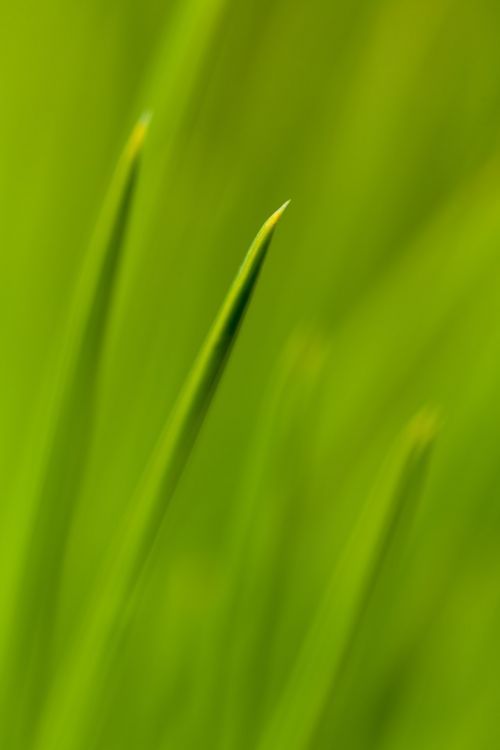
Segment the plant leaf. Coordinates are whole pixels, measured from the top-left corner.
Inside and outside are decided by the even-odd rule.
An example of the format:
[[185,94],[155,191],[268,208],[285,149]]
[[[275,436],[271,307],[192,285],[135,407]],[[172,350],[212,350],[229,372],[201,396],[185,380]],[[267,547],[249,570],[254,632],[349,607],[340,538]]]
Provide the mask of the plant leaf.
[[391,465],[361,516],[343,556],[334,572],[326,595],[298,657],[295,669],[274,716],[258,748],[263,750],[306,750],[309,746],[326,703],[331,694],[374,586],[379,578],[383,564],[400,530],[403,515],[414,505],[421,491],[436,430],[436,420],[432,413],[424,411],[411,422],[400,446],[397,458]]
[[276,611],[282,590],[286,586],[290,549],[303,530],[304,498],[308,496],[304,475],[310,467],[307,436],[312,431],[316,416],[316,403],[328,353],[328,343],[317,331],[301,330],[295,332],[284,348],[262,407],[249,461],[235,500],[228,532],[230,548],[222,564],[225,574],[225,590],[220,607],[212,621],[204,624],[205,639],[209,645],[195,688],[197,695],[196,714],[200,720],[190,730],[195,737],[194,746],[199,746],[207,735],[213,737],[213,746],[219,749],[254,747],[270,689],[274,688],[267,672],[253,670],[256,659],[268,665],[278,637]]
[[11,712],[12,732],[31,732],[29,717],[34,724],[51,667],[51,643],[64,550],[85,468],[95,409],[94,402],[103,345],[135,187],[139,163],[149,118],[144,115],[132,132],[115,171],[80,277],[69,319],[57,380],[48,410],[38,483],[36,487],[34,517],[28,539],[19,586],[18,603],[13,614],[13,626],[5,693],[16,703]]
[[176,484],[187,459],[223,371],[263,263],[277,223],[286,208],[287,202],[266,221],[253,243],[203,345],[163,431],[115,544],[111,546],[109,561],[101,578],[100,585],[89,607],[88,618],[83,627],[82,638],[75,646],[73,657],[55,685],[36,748],[73,747],[86,746],[86,726],[93,707],[98,703],[99,687],[106,678],[106,668],[115,649],[138,588],[138,583],[151,553]]

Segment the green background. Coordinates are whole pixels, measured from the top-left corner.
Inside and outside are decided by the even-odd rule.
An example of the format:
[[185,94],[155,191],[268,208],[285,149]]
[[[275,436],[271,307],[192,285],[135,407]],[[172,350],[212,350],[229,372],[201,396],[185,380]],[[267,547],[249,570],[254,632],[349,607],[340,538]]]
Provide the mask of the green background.
[[[437,405],[442,424],[426,489],[408,542],[385,574],[363,620],[345,670],[311,747],[315,748],[495,748],[500,742],[499,701],[500,555],[499,377],[500,373],[500,5],[492,0],[232,0],[94,0],[3,3],[0,28],[0,529],[0,639],[5,645],[15,612],[15,592],[32,513],[32,487],[44,405],[53,383],[77,277],[116,161],[140,112],[153,111],[100,371],[98,418],[65,554],[57,613],[57,648],[63,655],[97,579],[109,539],[122,517],[176,395],[249,243],[263,220],[289,197],[293,202],[281,222],[231,361],[168,515],[130,625],[114,660],[90,748],[135,749],[255,748],[275,706],[336,562],[387,455],[407,421],[425,404]],[[291,351],[294,363],[284,385],[279,381],[283,358]]]

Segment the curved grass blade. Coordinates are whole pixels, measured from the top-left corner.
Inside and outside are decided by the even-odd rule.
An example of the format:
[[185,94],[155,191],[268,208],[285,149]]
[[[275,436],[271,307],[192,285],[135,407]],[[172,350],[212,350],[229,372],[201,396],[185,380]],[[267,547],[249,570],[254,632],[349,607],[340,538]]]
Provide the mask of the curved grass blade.
[[[13,614],[12,635],[5,687],[6,697],[15,703],[7,714],[11,718],[14,737],[20,732],[20,745],[24,743],[36,720],[51,668],[51,643],[64,549],[85,467],[94,414],[94,401],[103,344],[128,221],[137,178],[138,167],[149,118],[144,115],[133,131],[115,171],[85,262],[70,315],[60,367],[47,417],[38,484],[36,488],[34,514],[19,585],[18,604]],[[15,746],[12,736],[6,746]]]
[[107,669],[134,601],[140,579],[151,553],[176,484],[188,457],[230,353],[277,224],[288,203],[268,218],[254,241],[189,374],[171,415],[160,437],[150,463],[131,505],[131,509],[110,553],[109,562],[101,578],[100,586],[89,606],[88,619],[84,624],[81,640],[75,644],[75,650],[55,685],[35,748],[46,750],[62,747],[89,747],[87,732],[90,725],[94,731],[98,721],[92,714],[98,707],[100,691],[106,680]]
[[258,746],[258,750],[306,750],[310,745],[327,704],[335,689],[335,685],[373,589],[379,577],[385,561],[401,530],[402,522],[417,500],[425,478],[431,449],[436,431],[436,419],[431,412],[422,412],[411,423],[400,446],[398,455],[362,515],[338,566],[335,570],[326,595],[297,660],[296,667],[271,723]]

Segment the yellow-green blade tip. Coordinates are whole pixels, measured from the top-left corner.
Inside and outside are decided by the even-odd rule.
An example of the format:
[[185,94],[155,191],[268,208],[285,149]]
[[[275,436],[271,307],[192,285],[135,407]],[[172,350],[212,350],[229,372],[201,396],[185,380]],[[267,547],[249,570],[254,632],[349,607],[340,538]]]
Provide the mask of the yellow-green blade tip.
[[153,112],[150,110],[145,110],[141,115],[138,122],[143,124],[146,128],[148,127],[151,121],[153,116]]
[[408,426],[407,435],[415,447],[420,450],[424,450],[435,440],[436,436],[440,429],[441,421],[438,410],[434,408],[426,407],[417,413]]
[[132,160],[138,156],[142,149],[147,132],[151,121],[152,115],[151,111],[146,111],[141,115],[130,136],[127,146],[127,156],[129,160]]
[[275,227],[277,223],[291,202],[290,198],[278,209],[270,216],[266,223],[266,227],[268,230]]

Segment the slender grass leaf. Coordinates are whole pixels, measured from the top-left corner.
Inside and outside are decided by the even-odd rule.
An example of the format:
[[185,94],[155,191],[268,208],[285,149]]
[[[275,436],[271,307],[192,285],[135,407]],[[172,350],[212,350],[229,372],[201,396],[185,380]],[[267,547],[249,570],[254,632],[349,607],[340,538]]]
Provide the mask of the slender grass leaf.
[[[266,662],[265,653],[273,648],[273,639],[269,637],[275,617],[276,591],[284,586],[279,574],[288,567],[287,542],[291,544],[301,515],[296,506],[306,492],[302,487],[308,459],[309,442],[304,439],[315,413],[315,400],[327,353],[327,343],[315,332],[299,330],[288,341],[278,362],[262,407],[249,460],[231,511],[227,534],[230,546],[221,566],[226,573],[225,591],[212,619],[203,626],[207,650],[195,689],[197,725],[189,728],[190,736],[195,737],[194,745],[211,738],[210,747],[251,747],[259,724],[257,709],[267,696],[262,684],[262,672],[252,673],[256,658]],[[298,461],[288,461],[293,451]]]
[[213,396],[234,342],[271,241],[277,223],[288,204],[285,204],[266,221],[253,243],[204,343],[161,435],[116,541],[111,547],[108,563],[105,567],[99,586],[89,607],[88,618],[83,624],[82,638],[75,644],[74,653],[55,684],[36,747],[42,749],[88,747],[87,731],[90,725],[93,732],[98,722],[99,695],[106,678],[108,667],[138,590],[138,585],[156,540],[170,500]]
[[[149,118],[144,115],[133,131],[116,168],[85,262],[76,292],[70,316],[56,384],[49,409],[40,468],[40,477],[36,490],[34,516],[26,547],[24,567],[21,572],[17,606],[13,614],[12,642],[5,686],[7,695],[14,703],[10,716],[12,723],[10,731],[22,738],[35,722],[51,668],[52,635],[64,549],[85,467],[95,409],[94,404],[103,344],[138,173],[138,167]],[[12,737],[7,746],[14,746]]]
[[[272,430],[268,432],[268,451],[260,455],[261,466],[254,466],[255,480],[248,485],[253,492],[253,514],[234,583],[234,597],[236,604],[231,635],[227,642],[228,677],[226,683],[226,707],[221,748],[254,748],[270,711],[287,675],[282,673],[282,656],[293,636],[287,627],[282,627],[284,619],[281,614],[287,610],[291,570],[304,538],[310,509],[308,504],[311,475],[311,434],[315,431],[317,416],[317,398],[327,354],[327,345],[317,335],[306,337],[296,338],[288,352],[288,377],[278,398]],[[262,666],[260,670],[254,668],[257,658]]]
[[372,496],[359,521],[329,585],[328,591],[301,650],[292,676],[270,724],[258,746],[259,750],[305,750],[309,747],[327,703],[332,696],[338,676],[374,586],[378,579],[385,560],[396,538],[406,511],[415,504],[422,487],[436,430],[435,416],[427,411],[418,415],[410,425],[399,448],[397,457]]

